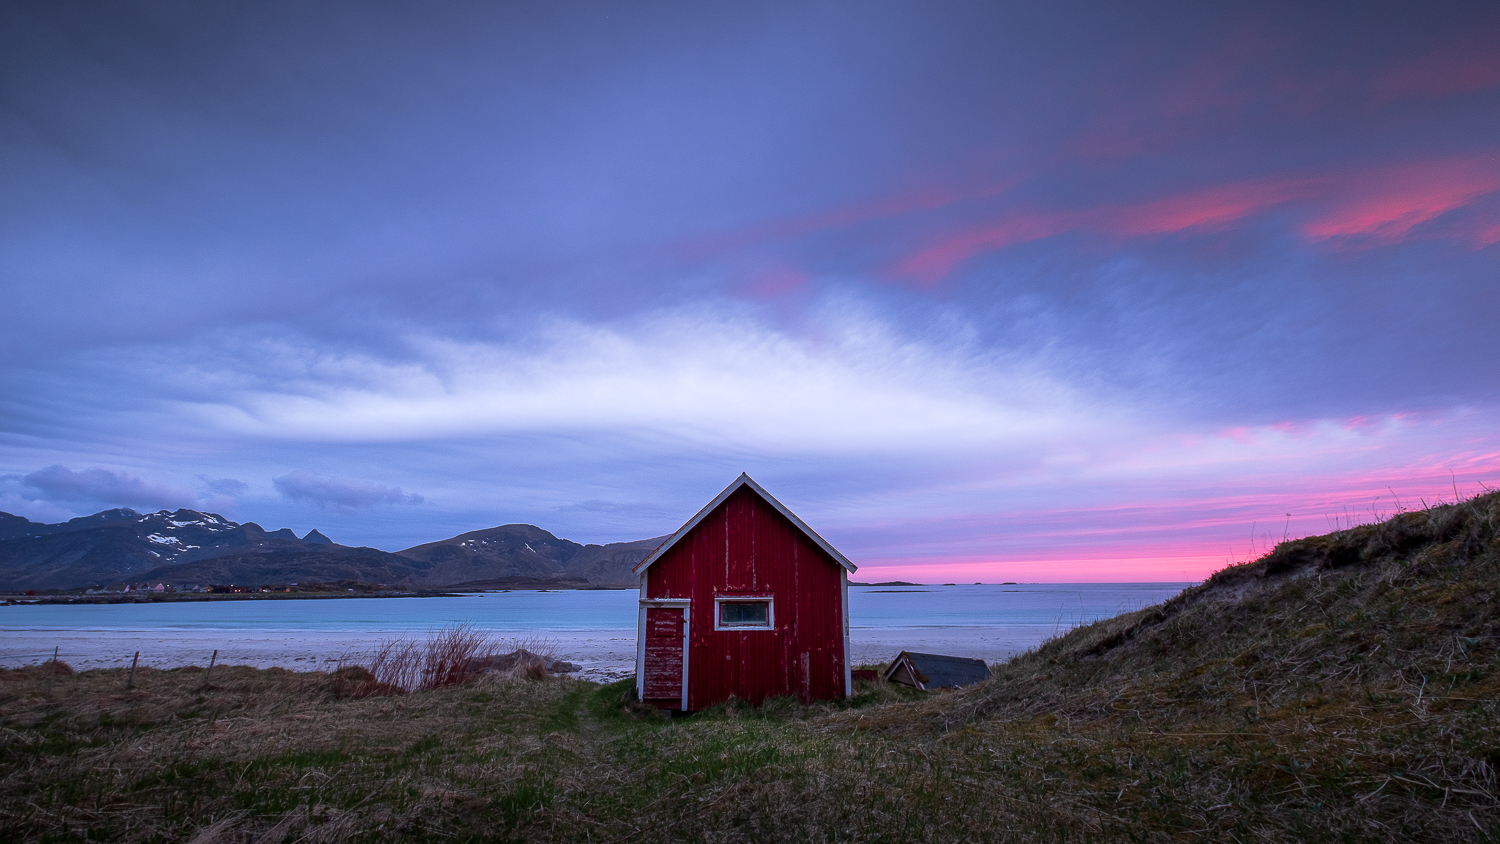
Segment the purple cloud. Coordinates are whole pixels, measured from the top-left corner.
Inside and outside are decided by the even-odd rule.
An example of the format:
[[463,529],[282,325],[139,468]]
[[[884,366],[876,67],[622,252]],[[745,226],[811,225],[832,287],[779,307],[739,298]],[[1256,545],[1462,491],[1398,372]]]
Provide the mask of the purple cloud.
[[232,498],[245,495],[249,490],[249,485],[244,482],[234,478],[219,478],[202,474],[195,476],[208,493],[218,496],[224,496]]
[[142,507],[150,509],[192,506],[196,497],[189,491],[147,480],[137,475],[96,467],[76,472],[58,463],[25,475],[24,481],[26,485],[37,490],[49,499],[72,502],[95,502],[108,505]]
[[397,487],[389,487],[363,481],[330,478],[306,471],[299,470],[272,479],[275,488],[289,499],[310,503],[318,507],[351,510],[364,509],[383,504],[421,504],[424,500],[421,495],[413,493],[409,494]]

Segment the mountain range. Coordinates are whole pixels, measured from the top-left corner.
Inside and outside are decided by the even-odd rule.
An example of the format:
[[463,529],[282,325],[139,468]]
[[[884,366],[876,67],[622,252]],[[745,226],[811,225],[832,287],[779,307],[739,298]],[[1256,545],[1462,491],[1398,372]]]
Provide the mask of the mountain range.
[[337,544],[315,529],[300,538],[288,528],[270,531],[253,522],[237,523],[215,514],[183,509],[144,514],[128,509],[113,509],[58,524],[41,524],[0,512],[0,591],[90,588],[122,583],[211,584],[251,585],[354,581],[410,588],[498,588],[534,585],[573,586],[633,586],[639,582],[630,569],[658,546],[666,537],[603,545],[575,543],[532,525],[512,524],[481,530],[395,552]]

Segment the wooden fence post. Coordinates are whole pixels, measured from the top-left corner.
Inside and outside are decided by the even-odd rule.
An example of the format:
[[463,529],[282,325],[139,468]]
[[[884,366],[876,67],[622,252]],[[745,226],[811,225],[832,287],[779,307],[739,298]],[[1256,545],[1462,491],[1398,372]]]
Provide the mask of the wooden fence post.
[[133,679],[139,656],[139,651],[137,651],[134,656],[130,670],[128,675],[126,689],[129,690],[133,688]]
[[55,645],[53,658],[51,662],[48,678],[46,696],[50,699],[53,688],[53,682],[56,672],[59,647]]
[[216,661],[217,653],[217,649],[215,649],[211,657],[210,664],[207,670],[203,686],[207,688],[210,682],[213,669]]

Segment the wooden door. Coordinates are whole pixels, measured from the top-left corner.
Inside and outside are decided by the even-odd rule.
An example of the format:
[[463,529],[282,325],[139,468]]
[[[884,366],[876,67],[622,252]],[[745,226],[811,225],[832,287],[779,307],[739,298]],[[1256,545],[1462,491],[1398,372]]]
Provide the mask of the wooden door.
[[686,640],[687,636],[686,609],[681,607],[646,607],[646,636],[644,650],[644,678],[642,699],[654,701],[670,700],[678,703],[678,708],[685,709],[686,671]]

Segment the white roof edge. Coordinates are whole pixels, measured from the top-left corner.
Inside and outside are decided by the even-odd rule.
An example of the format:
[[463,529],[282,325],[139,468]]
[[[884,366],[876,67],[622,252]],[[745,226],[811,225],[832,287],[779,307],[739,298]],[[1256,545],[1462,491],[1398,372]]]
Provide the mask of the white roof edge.
[[744,472],[720,493],[668,539],[633,569],[634,574],[641,574],[665,554],[740,487],[748,486],[829,555],[841,566],[849,572],[854,572],[858,567],[825,540],[797,516]]

